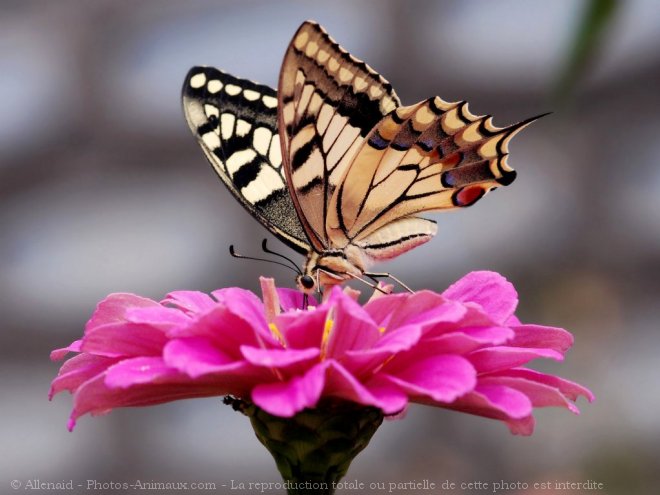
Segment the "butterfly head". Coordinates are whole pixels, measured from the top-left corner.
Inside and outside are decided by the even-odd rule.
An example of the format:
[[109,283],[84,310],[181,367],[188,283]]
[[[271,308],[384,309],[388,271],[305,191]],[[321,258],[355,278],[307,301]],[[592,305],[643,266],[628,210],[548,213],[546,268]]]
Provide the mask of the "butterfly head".
[[316,291],[325,291],[331,288],[353,278],[359,278],[365,270],[359,251],[355,250],[350,247],[342,249],[332,249],[326,250],[320,253],[313,251],[309,253],[302,272],[296,279],[297,285],[299,290],[307,294],[311,294]]

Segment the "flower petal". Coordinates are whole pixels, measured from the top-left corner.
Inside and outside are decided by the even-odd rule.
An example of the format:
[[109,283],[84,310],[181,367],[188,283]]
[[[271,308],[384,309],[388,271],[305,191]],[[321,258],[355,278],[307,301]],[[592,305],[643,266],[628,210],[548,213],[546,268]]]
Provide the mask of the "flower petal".
[[226,383],[214,382],[195,382],[181,374],[175,382],[137,385],[127,388],[110,388],[105,382],[105,376],[101,374],[87,381],[78,388],[74,396],[74,405],[68,425],[69,431],[74,428],[77,418],[88,413],[95,415],[104,414],[117,407],[153,405],[171,401],[196,397],[206,397],[226,394]]
[[179,371],[166,364],[161,357],[137,357],[123,360],[109,367],[105,373],[105,384],[110,388],[127,388],[134,385],[141,384],[156,383],[164,381],[185,380],[184,375]]
[[325,354],[327,358],[341,358],[348,350],[358,350],[371,348],[378,340],[380,336],[380,332],[367,312],[353,299],[335,286],[326,304],[332,307],[328,318],[333,320],[331,329],[327,338]]
[[270,414],[282,417],[292,417],[298,412],[306,408],[316,406],[325,385],[325,364],[321,363],[311,368],[301,377],[297,376],[286,382],[279,382],[257,385],[252,391],[251,397],[255,404]]
[[[304,301],[304,294],[297,290],[285,288],[278,288],[277,293],[279,298],[280,306],[283,311],[303,310],[305,309],[303,305]],[[309,306],[318,306],[318,301],[311,293],[308,297],[308,302]]]
[[397,353],[411,349],[418,343],[422,334],[421,329],[419,325],[406,325],[385,333],[381,337],[372,348],[357,350],[350,350],[346,352],[341,361],[348,370],[357,376],[362,376],[381,366]]
[[259,277],[262,292],[262,296],[267,322],[272,323],[280,311],[280,306],[278,294],[276,290],[274,279],[266,277]]
[[183,312],[177,309],[160,306],[158,307],[136,308],[128,308],[126,312],[126,317],[129,322],[136,323],[147,324],[159,328],[164,331],[166,331],[173,327],[189,324],[190,318]]
[[394,359],[383,368],[382,375],[414,397],[421,396],[431,397],[434,401],[445,403],[452,402],[473,389],[477,383],[475,370],[468,360],[460,356],[448,355],[439,355],[420,360],[408,356],[408,362],[398,359]]
[[431,338],[423,338],[420,344],[420,355],[447,354],[465,354],[476,350],[485,346],[490,346],[502,344],[513,337],[514,333],[510,328],[504,327],[466,327]]
[[410,293],[399,293],[386,296],[387,297],[380,297],[369,300],[364,307],[365,311],[369,314],[375,323],[380,326],[384,326],[389,323],[389,320],[392,314],[402,305],[406,303],[410,296]]
[[388,382],[377,377],[369,381],[365,386],[351,373],[339,363],[331,360],[327,362],[326,383],[324,390],[324,395],[340,398],[362,404],[379,408],[386,414],[393,414],[401,412],[406,406],[408,402],[407,396],[399,387],[393,386]]
[[[462,317],[463,312],[460,308],[448,306],[444,308],[443,304],[447,301],[440,295],[430,291],[424,290],[411,294],[407,294],[405,299],[396,296],[382,297],[364,306],[367,312],[376,314],[381,318],[373,319],[378,321],[378,325],[390,328],[395,328],[408,323],[417,323],[434,317],[438,311],[443,319],[450,319],[456,322],[460,317],[453,312],[459,311]],[[383,306],[387,306],[390,301],[391,307],[385,318],[382,318],[385,312]]]
[[570,401],[556,388],[531,380],[520,377],[501,376],[489,376],[481,378],[479,382],[482,385],[494,384],[495,385],[503,385],[517,390],[525,394],[531,400],[533,407],[563,407],[569,410],[575,414],[579,414],[578,408]]
[[233,313],[251,323],[255,328],[266,329],[268,323],[266,319],[263,303],[255,294],[247,290],[236,288],[227,288],[214,291],[211,293],[220,303],[226,307]]
[[537,371],[525,368],[514,368],[492,374],[495,376],[499,376],[518,377],[544,384],[557,389],[568,398],[575,401],[581,396],[585,397],[589,402],[593,402],[595,398],[592,392],[588,389],[574,382],[552,375],[545,374]]
[[263,346],[267,344],[279,347],[279,342],[265,328],[261,328],[232,311],[222,304],[216,304],[212,309],[202,314],[188,325],[170,333],[170,338],[177,338],[198,336],[205,337],[214,342],[214,345],[230,356],[239,359],[241,345]]
[[510,346],[532,348],[547,348],[555,350],[563,354],[572,346],[574,340],[571,334],[565,330],[560,328],[528,324],[512,326],[516,336],[508,343]]
[[275,324],[280,331],[284,338],[284,341],[289,349],[303,349],[311,347],[320,347],[322,339],[325,323],[329,309],[328,306],[323,305],[306,311],[290,311],[279,315],[276,319]]
[[513,285],[498,273],[487,271],[476,271],[468,274],[450,286],[442,295],[448,299],[463,302],[477,302],[491,318],[499,324],[504,324],[508,318],[512,316],[518,304],[518,295]]
[[117,362],[117,358],[112,358],[87,354],[80,354],[71,358],[64,363],[60,369],[57,377],[53,381],[49,393],[49,400],[58,393],[65,390],[72,392],[76,390],[80,385],[93,377],[104,372],[108,367]]
[[308,363],[313,360],[317,361],[320,354],[318,347],[313,347],[305,349],[266,349],[247,346],[242,346],[241,351],[246,360],[254,365],[259,366],[278,368],[283,368],[295,365]]
[[161,307],[158,303],[150,299],[142,297],[129,293],[114,293],[109,295],[98,304],[92,316],[85,326],[85,332],[102,325],[113,323],[121,323],[127,321],[126,314],[126,310],[130,308],[147,307]]
[[523,393],[515,389],[506,386],[490,384],[484,385],[479,384],[473,391],[460,398],[449,407],[473,414],[501,420],[512,419],[522,419],[532,414],[532,403],[528,397]]
[[208,374],[221,372],[234,367],[238,361],[234,359],[220,349],[211,341],[208,338],[201,336],[181,338],[172,340],[166,344],[163,353],[164,362],[169,366],[176,369],[192,378],[196,378]]
[[189,316],[192,316],[199,313],[203,313],[213,308],[218,303],[207,294],[196,291],[174,291],[167,294],[165,298],[161,301],[161,305],[170,306],[174,306]]
[[560,353],[551,349],[544,349],[522,348],[500,346],[477,350],[471,353],[467,356],[480,374],[485,373],[490,373],[506,369],[523,365],[532,360],[539,358],[549,358],[559,361],[563,360],[563,355]]
[[53,361],[58,361],[62,359],[70,352],[81,352],[82,339],[78,339],[70,344],[69,346],[51,351],[50,358]]
[[115,322],[94,327],[86,332],[81,347],[81,351],[93,354],[111,357],[155,355],[160,355],[163,347],[167,341],[165,333],[158,328],[149,325],[126,322]]

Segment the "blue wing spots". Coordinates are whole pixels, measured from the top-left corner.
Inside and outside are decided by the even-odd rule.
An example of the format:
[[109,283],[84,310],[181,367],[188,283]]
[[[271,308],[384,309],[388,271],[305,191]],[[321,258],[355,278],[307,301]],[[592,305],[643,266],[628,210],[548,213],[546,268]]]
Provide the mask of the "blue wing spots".
[[389,141],[385,140],[377,130],[369,139],[368,144],[372,147],[378,150],[383,150],[389,145]]

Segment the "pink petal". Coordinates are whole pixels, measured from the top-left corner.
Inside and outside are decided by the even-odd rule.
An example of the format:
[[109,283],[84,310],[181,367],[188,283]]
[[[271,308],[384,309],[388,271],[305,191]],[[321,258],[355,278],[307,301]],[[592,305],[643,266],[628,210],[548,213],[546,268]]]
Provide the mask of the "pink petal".
[[400,352],[408,350],[414,347],[418,342],[421,336],[421,329],[419,325],[406,325],[385,333],[376,343],[372,348],[360,350],[351,350],[347,351],[341,361],[346,368],[355,375],[362,376],[381,366],[393,356]]
[[247,290],[236,288],[227,288],[214,291],[211,293],[217,300],[231,311],[231,312],[249,322],[256,328],[263,329],[267,328],[268,323],[265,316],[265,311],[262,301],[253,293]]
[[374,406],[380,408],[386,415],[400,415],[405,411],[409,401],[408,394],[386,377],[382,375],[376,375],[365,384],[367,389],[377,402],[374,402]]
[[374,290],[368,301],[369,302],[373,301],[381,297],[386,296],[392,294],[395,285],[386,283],[382,281],[378,281],[377,286],[378,290]]
[[105,384],[110,388],[127,388],[134,385],[142,384],[157,383],[166,381],[185,380],[181,372],[167,365],[161,357],[137,357],[123,360],[109,367],[105,373]]
[[498,347],[482,349],[472,352],[467,356],[480,374],[485,373],[490,373],[523,365],[534,359],[541,358],[548,358],[560,361],[563,359],[563,355],[556,351],[549,349],[543,349],[521,348],[500,346]]
[[326,358],[339,358],[350,350],[358,350],[371,348],[380,336],[380,332],[369,315],[359,304],[344,293],[336,286],[329,298],[327,303],[332,308],[327,318],[332,320],[332,327],[326,343]]
[[282,417],[291,417],[303,409],[314,407],[317,403],[323,390],[325,382],[325,365],[321,363],[308,370],[302,377],[295,377],[287,382],[279,382],[257,385],[252,391],[252,399],[255,404],[270,414]]
[[486,376],[479,380],[480,385],[501,385],[518,390],[526,395],[531,400],[533,407],[563,407],[569,410],[575,414],[579,414],[578,408],[571,402],[556,388],[537,382],[518,377],[496,376]]
[[[304,294],[297,290],[285,288],[278,288],[277,293],[279,297],[280,305],[283,311],[289,311],[306,309],[303,306],[304,298]],[[308,304],[311,306],[318,306],[318,302],[314,295],[308,295]]]
[[499,345],[513,337],[514,333],[510,328],[504,327],[466,327],[435,337],[422,339],[419,352],[423,355],[446,354],[465,354],[476,350],[484,346]]
[[164,348],[163,353],[164,362],[169,366],[176,369],[192,378],[196,378],[208,374],[221,372],[234,367],[238,361],[234,359],[217,347],[207,338],[200,336],[170,340]]
[[581,396],[585,397],[589,402],[593,402],[595,398],[592,392],[588,389],[574,382],[552,375],[545,374],[537,371],[525,368],[515,368],[496,373],[492,376],[499,376],[518,377],[544,384],[557,389],[568,398],[575,401]]
[[79,339],[70,344],[69,346],[51,351],[50,358],[53,361],[58,361],[62,359],[70,352],[81,352],[82,339]]
[[407,362],[401,359],[394,359],[383,368],[382,375],[398,386],[410,395],[415,396],[427,396],[438,402],[452,402],[474,388],[476,384],[476,373],[469,361],[462,357],[449,355],[441,355],[418,360],[412,356],[408,356]]
[[535,419],[531,414],[523,418],[517,419],[513,419],[505,420],[505,422],[509,428],[511,433],[515,435],[529,436],[533,434],[534,429],[535,425]]
[[165,331],[176,326],[186,325],[190,323],[190,318],[178,309],[170,308],[159,306],[160,307],[137,308],[127,308],[126,315],[127,320],[133,323],[139,323],[157,327]]
[[539,348],[547,348],[555,350],[563,354],[572,346],[574,340],[572,335],[564,329],[538,325],[526,324],[522,325],[514,326],[515,337],[509,343],[510,346],[516,347]]
[[[447,301],[440,295],[430,291],[425,290],[409,295],[405,301],[400,301],[398,298],[394,299],[393,310],[386,322],[378,324],[390,328],[394,328],[409,323],[417,323],[428,319],[439,318],[443,321],[448,320],[457,321],[460,317],[454,312],[459,311],[462,316],[463,311],[456,307],[442,307]],[[388,296],[377,300],[372,304],[376,304],[382,301],[386,301],[395,296]]]
[[306,311],[291,311],[280,314],[276,320],[276,326],[284,337],[284,340],[288,348],[297,349],[303,349],[311,347],[320,347],[325,323],[329,308],[326,306],[320,306]]
[[501,420],[514,419],[522,419],[532,414],[532,404],[529,398],[523,393],[519,391],[505,386],[497,385],[483,385],[479,384],[473,391],[460,398],[449,406],[450,408],[477,415]]
[[280,313],[280,307],[279,298],[276,289],[274,279],[265,277],[259,277],[262,292],[262,296],[266,318],[269,323],[274,322],[275,318]]
[[75,391],[80,385],[95,376],[102,373],[111,365],[117,362],[117,359],[87,354],[79,354],[66,361],[61,367],[57,376],[52,383],[49,394],[49,400],[56,394],[64,390],[71,392]]
[[175,291],[169,293],[161,302],[162,305],[173,306],[182,311],[189,316],[205,312],[213,308],[218,303],[207,294],[196,291]]
[[241,351],[246,360],[252,364],[258,366],[278,368],[285,368],[293,365],[310,364],[311,361],[317,361],[320,354],[318,347],[309,348],[300,350],[292,349],[265,349],[246,346],[242,346]]
[[129,356],[159,355],[167,339],[163,331],[153,326],[125,322],[103,324],[87,331],[83,339],[81,350],[88,353],[112,357]]
[[[200,387],[212,387],[215,392],[213,395],[222,394],[232,394],[240,396],[246,394],[255,382],[263,381],[268,377],[273,377],[270,373],[260,372],[245,362],[234,362],[219,368],[217,372],[212,375],[201,377],[191,377],[170,366],[162,358],[145,357],[124,360],[109,367],[105,373],[105,385],[111,389],[126,389],[145,386],[165,388],[170,385],[178,394],[179,384],[186,384],[193,389]],[[142,389],[148,393],[148,389]]]
[[267,343],[272,346],[280,345],[267,328],[258,328],[241,316],[236,314],[222,304],[216,304],[212,309],[201,315],[187,327],[169,333],[171,337],[186,337],[199,336],[208,338],[222,351],[238,359],[240,355],[239,349],[241,345],[263,346]]
[[105,384],[105,375],[99,375],[87,381],[79,387],[74,396],[74,406],[68,426],[71,431],[75,425],[77,418],[88,413],[95,415],[104,414],[117,407],[138,406],[145,406],[158,404],[171,401],[196,397],[206,397],[226,394],[226,383],[214,382],[194,382],[187,378],[178,378],[179,382],[169,383],[136,385],[125,389],[121,388],[110,388]]
[[513,285],[498,273],[487,271],[476,271],[468,274],[450,286],[442,295],[448,299],[463,302],[477,302],[496,323],[503,324],[513,315],[518,303],[518,296]]
[[377,378],[371,379],[365,387],[357,378],[339,363],[331,360],[327,361],[326,384],[322,395],[340,398],[365,405],[370,405],[379,408],[386,414],[394,414],[403,410],[408,402],[407,395],[398,388]]
[[380,326],[383,326],[389,323],[389,319],[395,311],[409,299],[410,294],[406,293],[398,293],[372,299],[367,302],[364,307],[365,311],[369,314],[375,323]]
[[159,307],[158,303],[152,300],[128,293],[115,293],[108,296],[98,304],[92,316],[85,326],[85,332],[102,325],[126,322],[126,310],[130,308],[143,307]]
[[349,298],[357,302],[361,294],[361,292],[349,286],[345,286],[342,292]]

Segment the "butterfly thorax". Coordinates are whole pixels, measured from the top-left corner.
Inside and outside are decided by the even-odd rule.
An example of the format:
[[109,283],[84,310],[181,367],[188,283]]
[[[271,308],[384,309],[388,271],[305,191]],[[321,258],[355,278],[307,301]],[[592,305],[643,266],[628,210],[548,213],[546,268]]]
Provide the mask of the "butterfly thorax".
[[350,245],[343,249],[330,249],[319,252],[313,251],[308,254],[304,267],[304,276],[309,276],[314,283],[311,287],[298,282],[299,289],[307,293],[311,293],[316,291],[320,288],[326,290],[332,287],[352,278],[361,277],[365,271],[367,266],[365,258],[357,247]]

